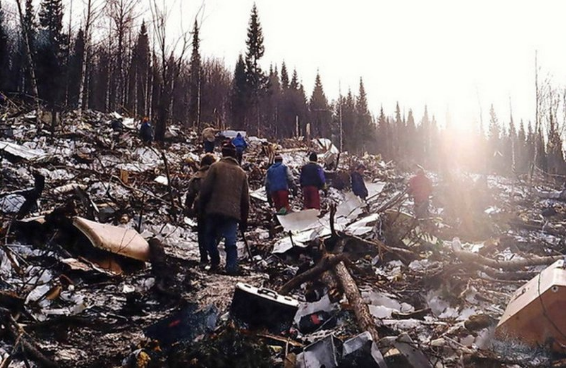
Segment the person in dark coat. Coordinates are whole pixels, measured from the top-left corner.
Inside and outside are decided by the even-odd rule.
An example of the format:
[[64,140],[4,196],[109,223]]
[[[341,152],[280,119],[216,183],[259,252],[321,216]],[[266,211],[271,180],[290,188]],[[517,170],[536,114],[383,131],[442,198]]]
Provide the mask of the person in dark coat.
[[197,230],[200,259],[200,264],[207,264],[209,260],[205,235],[205,219],[198,214],[198,207],[199,195],[201,186],[211,165],[216,162],[215,156],[211,154],[207,154],[202,157],[199,170],[191,177],[185,203],[185,214],[190,217],[196,216],[197,224]]
[[317,154],[313,152],[309,157],[309,162],[301,168],[300,183],[302,189],[304,200],[304,209],[320,209],[320,197],[319,190],[324,189],[326,185],[324,173],[322,167],[317,164]]
[[211,261],[211,270],[217,270],[220,262],[217,238],[225,238],[226,262],[226,273],[233,275],[238,273],[238,263],[236,243],[238,224],[242,232],[246,231],[249,211],[249,189],[247,175],[237,162],[235,147],[231,144],[225,144],[222,148],[223,158],[210,167],[200,189],[199,206],[199,212],[206,217],[206,228],[205,233],[207,248]]
[[153,128],[148,118],[144,117],[142,124],[140,128],[140,136],[144,143],[149,144],[151,144],[153,140]]
[[289,189],[291,189],[295,197],[297,191],[291,171],[287,166],[283,164],[283,158],[279,155],[274,156],[274,164],[269,167],[265,180],[265,186],[269,204],[274,207],[277,212],[284,211],[286,213],[290,210],[289,199]]
[[239,164],[241,164],[243,156],[243,153],[246,149],[248,145],[241,133],[237,133],[236,137],[232,139],[232,143],[234,146],[236,150],[236,157],[238,161]]
[[365,167],[363,164],[359,164],[356,168],[356,170],[351,173],[351,180],[352,190],[354,194],[364,200],[368,197],[368,191],[365,184],[364,179],[364,175]]

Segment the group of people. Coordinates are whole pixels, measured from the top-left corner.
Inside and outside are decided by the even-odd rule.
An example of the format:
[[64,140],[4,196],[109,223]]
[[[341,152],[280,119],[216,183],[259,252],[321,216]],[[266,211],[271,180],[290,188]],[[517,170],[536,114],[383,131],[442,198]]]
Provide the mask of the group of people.
[[[284,164],[282,156],[276,155],[274,159],[274,163],[268,168],[265,180],[265,188],[269,203],[279,214],[284,214],[290,211],[289,198],[290,191],[293,196],[298,195],[298,189],[290,169]],[[309,162],[302,167],[299,182],[303,195],[304,202],[303,209],[320,209],[320,190],[326,189],[326,182],[324,172],[322,168],[317,162],[317,154],[313,152],[309,156]]]
[[[241,168],[242,156],[248,144],[239,132],[232,140],[223,141],[221,149],[222,155],[220,161],[215,157],[214,150],[217,130],[213,128],[206,128],[202,135],[205,154],[201,160],[199,169],[190,180],[185,205],[186,214],[197,218],[198,241],[201,265],[210,265],[210,270],[219,271],[220,259],[218,248],[219,240],[223,238],[225,242],[226,260],[225,273],[232,275],[239,273],[237,249],[238,228],[242,233],[246,231],[250,205],[248,180],[245,171]],[[320,190],[325,191],[327,186],[324,170],[318,163],[317,153],[309,153],[309,160],[300,170],[300,176],[297,184],[290,168],[284,165],[282,155],[275,155],[273,164],[268,168],[264,182],[269,205],[279,214],[285,214],[290,211],[289,194],[296,198],[300,186],[302,192],[304,209],[321,209]],[[409,193],[415,200],[415,215],[419,218],[427,217],[429,198],[432,191],[432,183],[420,169],[417,174],[409,180]],[[365,201],[369,195],[364,180],[364,174],[366,167],[362,164],[358,164],[350,176],[353,193]]]

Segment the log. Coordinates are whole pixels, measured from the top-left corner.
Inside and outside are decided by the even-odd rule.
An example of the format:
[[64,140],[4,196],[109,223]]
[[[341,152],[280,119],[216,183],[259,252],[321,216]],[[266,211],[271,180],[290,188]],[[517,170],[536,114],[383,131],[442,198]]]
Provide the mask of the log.
[[477,254],[464,251],[454,251],[454,253],[462,262],[471,262],[497,269],[514,270],[523,268],[528,266],[545,265],[549,265],[558,260],[564,259],[564,255],[541,257],[537,257],[526,259],[521,259],[506,261],[497,261]]
[[341,262],[347,261],[348,259],[346,254],[342,254],[338,255],[329,255],[324,257],[312,268],[296,276],[283,285],[279,290],[279,294],[283,295],[287,295],[294,289],[304,283],[317,277],[325,272],[330,270],[337,264]]
[[358,325],[362,331],[367,331],[371,334],[373,341],[379,341],[379,336],[375,322],[373,317],[370,313],[367,305],[363,300],[357,285],[343,262],[340,262],[335,266],[335,270],[339,284],[340,284],[348,300],[354,311]]
[[14,318],[10,314],[8,310],[6,314],[7,321],[6,325],[11,336],[16,343],[19,343],[25,355],[32,358],[37,363],[39,367],[54,368],[60,367],[59,365],[48,358],[42,353],[36,345],[31,337],[24,330]]

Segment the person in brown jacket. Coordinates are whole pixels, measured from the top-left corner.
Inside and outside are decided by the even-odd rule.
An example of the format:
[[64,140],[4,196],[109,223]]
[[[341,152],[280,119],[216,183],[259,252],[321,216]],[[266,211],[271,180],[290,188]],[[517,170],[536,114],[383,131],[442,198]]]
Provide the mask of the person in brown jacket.
[[208,254],[205,239],[205,219],[198,215],[198,205],[200,189],[208,170],[212,164],[216,162],[216,157],[211,154],[207,154],[202,157],[199,170],[191,177],[188,186],[189,186],[186,197],[185,206],[185,214],[190,217],[194,217],[196,214],[198,242],[200,257],[200,264],[208,264]]
[[223,158],[211,166],[201,187],[201,192],[199,202],[199,210],[205,217],[206,228],[205,234],[207,249],[211,259],[211,270],[217,270],[220,262],[220,258],[217,246],[217,238],[225,238],[226,262],[226,273],[231,274],[238,274],[238,268],[237,249],[236,245],[238,224],[242,232],[246,231],[249,208],[249,192],[247,176],[236,160],[236,149],[231,143],[223,144],[222,151]]

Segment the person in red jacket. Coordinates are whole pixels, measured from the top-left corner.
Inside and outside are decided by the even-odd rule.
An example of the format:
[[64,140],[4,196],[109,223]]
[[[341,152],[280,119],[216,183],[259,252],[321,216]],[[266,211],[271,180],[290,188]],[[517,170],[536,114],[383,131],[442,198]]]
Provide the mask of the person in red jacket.
[[408,185],[409,185],[408,193],[413,197],[414,201],[414,213],[417,218],[423,218],[428,217],[429,213],[429,198],[432,192],[432,184],[431,180],[427,177],[423,169],[419,169],[416,175],[410,178]]

